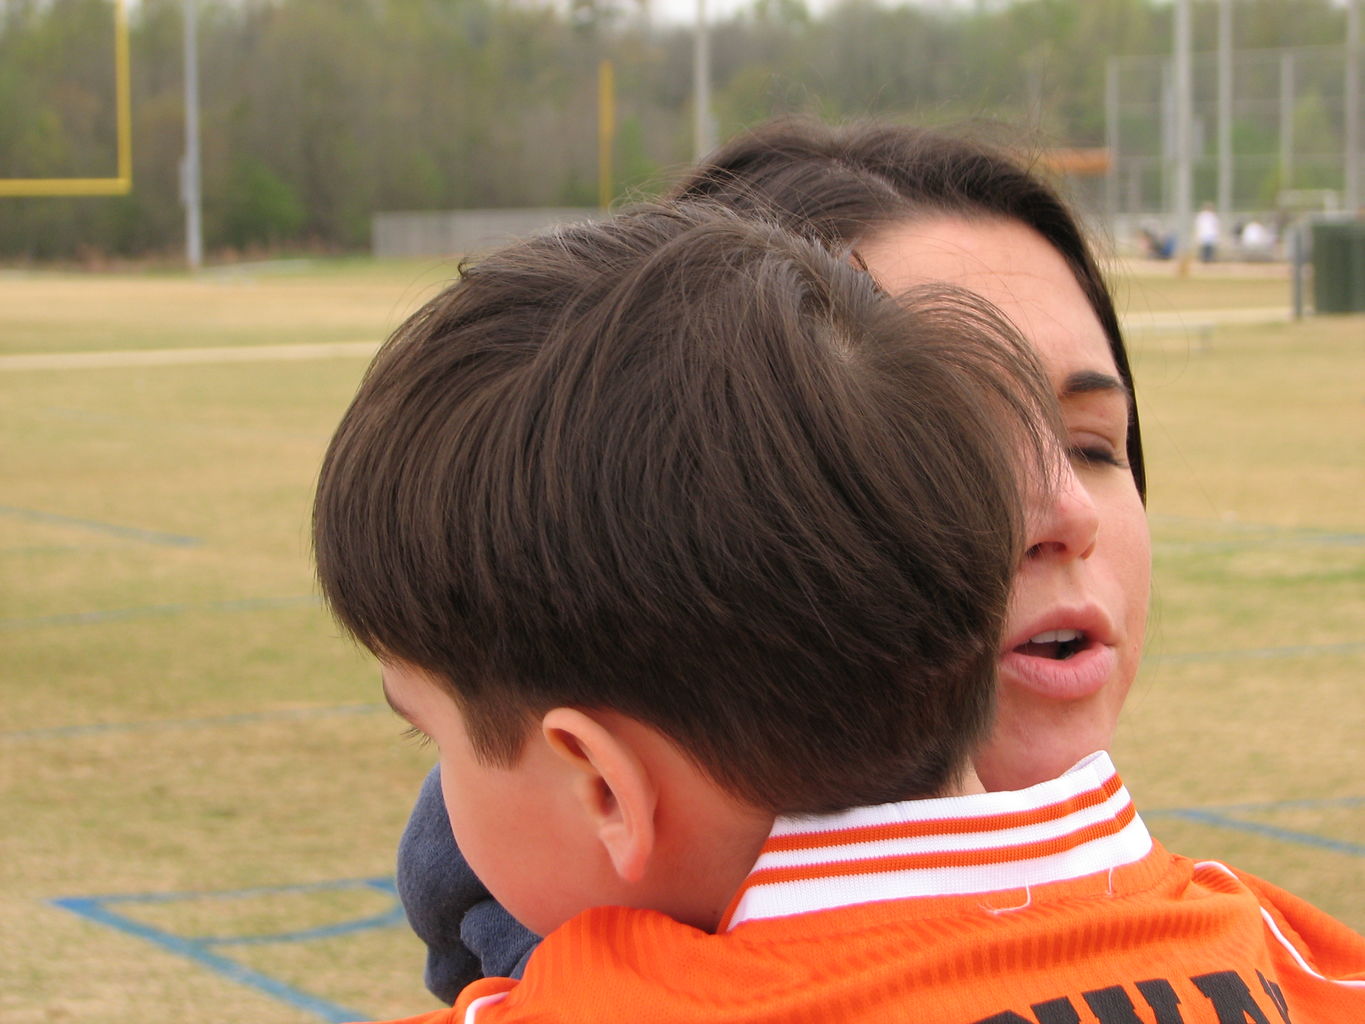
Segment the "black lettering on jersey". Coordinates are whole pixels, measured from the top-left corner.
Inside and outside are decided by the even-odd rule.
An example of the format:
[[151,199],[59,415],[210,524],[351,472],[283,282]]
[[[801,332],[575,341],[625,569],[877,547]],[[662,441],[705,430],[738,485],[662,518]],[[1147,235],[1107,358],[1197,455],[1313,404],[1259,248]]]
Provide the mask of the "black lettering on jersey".
[[1030,1008],[1034,1015],[1034,1021],[1013,1011],[1005,1011],[980,1020],[973,1024],[1036,1024],[1065,1024],[1079,1024],[1080,1017],[1068,998],[1063,997],[1045,1002],[1032,1004]]
[[1212,1004],[1217,1014],[1219,1024],[1269,1024],[1268,1019],[1254,1001],[1246,982],[1234,971],[1223,971],[1194,977],[1190,979],[1200,991]]
[[[1229,970],[1190,977],[1190,981],[1209,1002],[1217,1017],[1218,1024],[1270,1024],[1268,1017],[1255,1000],[1247,983],[1236,971]],[[1031,1017],[1009,1009],[978,1020],[972,1024],[1081,1024],[1081,1018],[1072,1000],[1066,996],[1030,1005]],[[1143,1024],[1131,997],[1121,985],[1083,992],[1082,997],[1099,1024]],[[1186,1024],[1181,1010],[1182,1000],[1170,982],[1164,979],[1149,979],[1135,983],[1135,987],[1154,1015],[1155,1024]],[[1276,1008],[1283,1024],[1291,1024],[1287,1003],[1280,986],[1257,971],[1256,975],[1261,987]]]
[[1059,998],[1050,1001],[1034,1004],[1030,1007],[1036,1017],[1038,1024],[1079,1024],[1079,1015],[1068,998]]
[[1263,989],[1273,1002],[1284,1024],[1292,1024],[1288,1011],[1287,1003],[1280,986],[1276,983],[1268,980],[1257,970],[1257,976]]
[[1154,1013],[1156,1024],[1184,1024],[1183,1017],[1179,1009],[1180,1000],[1170,982],[1163,979],[1152,979],[1135,983],[1136,987]]
[[1136,1013],[1131,999],[1122,987],[1114,986],[1102,989],[1089,991],[1082,994],[1085,1001],[1101,1024],[1142,1024]]

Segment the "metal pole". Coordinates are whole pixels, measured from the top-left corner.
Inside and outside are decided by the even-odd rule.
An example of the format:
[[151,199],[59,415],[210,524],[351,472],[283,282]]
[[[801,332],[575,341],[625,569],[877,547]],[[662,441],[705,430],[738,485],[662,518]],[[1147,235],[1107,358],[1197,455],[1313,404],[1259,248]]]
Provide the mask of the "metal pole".
[[1289,237],[1292,278],[1292,307],[1294,320],[1302,320],[1304,313],[1304,282],[1305,254],[1304,235],[1306,228],[1302,223],[1293,223],[1289,228]]
[[1163,215],[1169,217],[1174,209],[1174,175],[1176,144],[1176,117],[1174,91],[1174,66],[1172,61],[1166,60],[1161,63],[1160,94],[1161,142],[1161,171],[1159,209]]
[[615,129],[614,82],[614,66],[611,60],[604,58],[599,62],[598,71],[598,189],[599,207],[604,210],[609,209],[614,191],[613,149]]
[[1186,271],[1191,247],[1192,217],[1192,101],[1190,0],[1176,0],[1175,12],[1174,51],[1175,161],[1175,205],[1178,255],[1181,272]]
[[116,0],[115,9],[116,27],[115,50],[117,142],[117,176],[125,193],[131,190],[132,168],[131,137],[132,133],[131,120],[130,49],[129,43],[126,0]]
[[711,128],[710,71],[709,33],[707,23],[706,0],[697,0],[696,15],[697,19],[694,37],[694,159],[699,160],[714,148]]
[[1360,73],[1361,54],[1361,14],[1359,0],[1347,0],[1347,29],[1344,114],[1345,120],[1345,179],[1344,198],[1347,211],[1359,216],[1362,208],[1361,181],[1361,81]]
[[182,198],[186,211],[186,256],[189,267],[198,271],[203,261],[201,183],[199,120],[197,39],[197,0],[184,0],[184,95],[185,117],[185,152],[182,164]]
[[1109,159],[1105,182],[1105,198],[1107,221],[1112,235],[1115,231],[1118,214],[1120,123],[1119,98],[1118,58],[1110,56],[1106,60],[1105,108],[1106,112],[1106,144]]
[[1217,122],[1218,144],[1218,186],[1217,205],[1220,222],[1225,228],[1232,223],[1231,211],[1233,186],[1232,145],[1232,101],[1233,89],[1231,0],[1219,0],[1218,79],[1218,105]]
[[1292,189],[1293,175],[1294,125],[1294,61],[1292,52],[1284,50],[1281,54],[1280,67],[1280,191]]

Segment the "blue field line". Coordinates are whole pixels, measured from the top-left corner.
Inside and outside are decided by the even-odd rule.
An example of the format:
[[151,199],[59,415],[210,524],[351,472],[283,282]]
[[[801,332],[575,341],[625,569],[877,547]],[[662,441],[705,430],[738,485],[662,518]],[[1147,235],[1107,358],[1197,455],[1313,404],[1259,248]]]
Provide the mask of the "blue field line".
[[1365,640],[1331,644],[1301,645],[1267,648],[1237,649],[1148,655],[1144,657],[1143,664],[1174,664],[1249,659],[1273,659],[1342,654],[1353,654],[1365,651]]
[[1354,795],[1341,797],[1296,799],[1229,804],[1208,807],[1147,810],[1142,812],[1143,818],[1176,817],[1218,827],[1260,834],[1281,841],[1311,846],[1359,857],[1365,857],[1365,845],[1338,840],[1318,835],[1247,820],[1236,815],[1299,809],[1346,808],[1365,806],[1365,796]]
[[1143,812],[1143,818],[1164,817],[1175,817],[1217,827],[1263,835],[1280,841],[1311,846],[1357,857],[1365,857],[1365,844],[1353,843],[1275,826],[1228,816],[1215,811],[1199,809],[1174,809],[1154,812]]
[[29,617],[0,619],[0,631],[65,626],[98,624],[205,611],[217,613],[224,612],[247,612],[321,604],[315,594],[275,598],[251,598],[199,603],[187,602]]
[[333,925],[265,935],[239,936],[210,936],[198,937],[193,941],[216,946],[238,946],[317,941],[377,928],[395,927],[404,923],[406,918],[401,906],[397,906],[382,913]]
[[60,739],[103,734],[152,731],[167,729],[187,729],[252,724],[274,721],[332,717],[345,715],[368,714],[389,710],[385,703],[367,703],[238,713],[198,718],[85,724],[0,732],[0,740],[35,740]]
[[35,522],[76,528],[158,545],[179,546],[198,546],[203,542],[200,538],[132,527],[30,509],[0,505],[0,515]]
[[[332,1024],[367,1019],[369,1014],[338,1005],[303,991],[218,953],[213,947],[278,942],[300,942],[400,924],[404,918],[391,878],[373,878],[307,885],[259,888],[212,894],[152,894],[64,898],[53,900],[53,905],[120,932],[140,938],[220,974],[234,982],[253,989]],[[253,895],[365,887],[392,895],[395,904],[385,913],[327,927],[267,935],[235,937],[184,937],[138,921],[110,909],[113,904],[160,903],[202,898],[227,899]]]
[[336,879],[299,883],[255,886],[229,890],[202,891],[198,890],[110,894],[96,897],[85,897],[105,903],[134,903],[147,904],[170,903],[192,900],[230,901],[261,896],[280,895],[354,889],[374,889],[385,893],[396,894],[396,884],[393,878],[388,876]]
[[1221,532],[1251,535],[1247,540],[1252,541],[1269,539],[1310,543],[1339,544],[1353,545],[1365,543],[1365,533],[1313,527],[1288,527],[1269,524],[1249,523],[1173,515],[1150,515],[1149,520],[1155,526],[1167,525],[1211,529]]
[[[174,431],[180,435],[190,432],[195,432],[236,437],[257,437],[278,440],[282,439],[311,441],[326,440],[326,436],[315,432],[287,432],[268,428],[216,423],[200,423],[181,420],[174,423]],[[62,407],[49,407],[43,412],[55,418],[100,426],[129,427],[165,432],[168,426],[164,419],[116,414]]]
[[95,545],[87,544],[52,544],[50,545],[38,545],[7,547],[0,548],[0,556],[31,556],[57,554],[65,554],[75,551],[87,551],[92,549]]
[[[404,917],[391,876],[205,893],[144,893],[56,899],[51,903],[103,925],[150,942],[332,1024],[369,1018],[365,1013],[338,1006],[237,963],[215,949],[282,943],[308,942],[402,924]],[[110,908],[122,904],[160,904],[188,900],[222,900],[256,896],[340,889],[369,887],[394,896],[394,905],[385,912],[325,926],[259,935],[181,937],[125,916]],[[1144,818],[1176,817],[1212,826],[1250,832],[1284,842],[1305,845],[1357,857],[1365,857],[1365,845],[1240,819],[1232,814],[1302,808],[1345,807],[1365,806],[1365,795],[1332,798],[1296,799],[1195,808],[1174,808],[1143,812]]]
[[[0,732],[0,741],[60,739],[111,733],[240,725],[247,725],[273,720],[319,718],[338,715],[370,713],[387,710],[385,703],[374,703],[237,713],[199,718],[82,724]],[[1242,650],[1215,651],[1146,656],[1144,664],[1173,664],[1242,659],[1289,658],[1321,655],[1358,653],[1365,649],[1365,641],[1339,644]],[[5,627],[0,619],[0,630]]]
[[1365,806],[1365,796],[1347,796],[1323,798],[1302,798],[1272,801],[1226,804],[1200,809],[1219,813],[1254,812],[1300,809],[1320,809],[1324,808]]
[[1265,537],[1248,538],[1240,540],[1179,541],[1153,540],[1153,548],[1157,553],[1223,551],[1235,551],[1273,546],[1285,547],[1311,545],[1350,547],[1365,546],[1365,535],[1353,534],[1338,534],[1340,535]]

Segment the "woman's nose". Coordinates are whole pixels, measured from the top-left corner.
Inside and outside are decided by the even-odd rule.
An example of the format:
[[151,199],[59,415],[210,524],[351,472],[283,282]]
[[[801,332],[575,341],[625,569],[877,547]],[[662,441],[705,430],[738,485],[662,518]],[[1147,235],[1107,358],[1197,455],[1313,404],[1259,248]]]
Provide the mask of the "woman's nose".
[[1030,521],[1027,553],[1030,558],[1053,557],[1085,559],[1093,552],[1099,528],[1099,514],[1095,503],[1069,462],[1062,462],[1054,487]]

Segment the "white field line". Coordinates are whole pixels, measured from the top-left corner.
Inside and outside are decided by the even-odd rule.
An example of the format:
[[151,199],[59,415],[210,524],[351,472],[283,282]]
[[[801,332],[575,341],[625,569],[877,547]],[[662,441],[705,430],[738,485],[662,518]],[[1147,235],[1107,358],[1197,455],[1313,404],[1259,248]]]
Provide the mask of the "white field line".
[[[0,371],[71,369],[309,360],[333,358],[369,358],[377,351],[379,341],[305,344],[51,353],[0,354]],[[1237,325],[1282,323],[1291,320],[1291,310],[1283,306],[1270,307],[1178,311],[1126,315],[1122,319],[1124,330],[1197,330],[1220,324]]]
[[1292,309],[1286,305],[1282,306],[1193,310],[1176,310],[1161,312],[1129,313],[1120,317],[1122,327],[1125,331],[1198,329],[1221,325],[1253,325],[1286,323],[1292,320]]
[[211,347],[141,350],[10,354],[0,356],[0,371],[156,366],[269,361],[296,361],[335,358],[367,358],[373,356],[379,346],[379,341],[257,346]]

